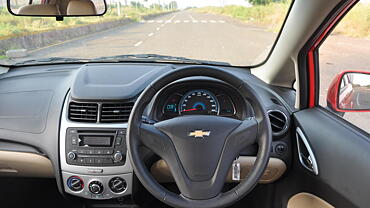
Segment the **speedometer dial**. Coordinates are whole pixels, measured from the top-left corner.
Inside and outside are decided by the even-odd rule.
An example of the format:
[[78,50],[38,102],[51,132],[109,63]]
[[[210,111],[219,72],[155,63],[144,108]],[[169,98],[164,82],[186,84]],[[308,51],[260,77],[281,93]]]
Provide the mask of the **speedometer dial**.
[[218,115],[219,111],[219,106],[218,101],[214,95],[210,92],[206,90],[200,89],[198,90],[194,90],[190,91],[184,95],[180,102],[180,108],[179,110],[182,115],[194,114],[209,115]]

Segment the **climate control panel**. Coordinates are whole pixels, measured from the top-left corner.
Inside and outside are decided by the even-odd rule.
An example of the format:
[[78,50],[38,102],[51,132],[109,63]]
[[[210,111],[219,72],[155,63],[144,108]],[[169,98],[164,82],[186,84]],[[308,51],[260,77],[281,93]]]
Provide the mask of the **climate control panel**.
[[65,191],[68,193],[90,199],[109,199],[118,197],[126,195],[131,192],[131,181],[132,173],[110,176],[102,176],[82,175],[77,176],[70,173],[63,172],[63,177],[64,175]]

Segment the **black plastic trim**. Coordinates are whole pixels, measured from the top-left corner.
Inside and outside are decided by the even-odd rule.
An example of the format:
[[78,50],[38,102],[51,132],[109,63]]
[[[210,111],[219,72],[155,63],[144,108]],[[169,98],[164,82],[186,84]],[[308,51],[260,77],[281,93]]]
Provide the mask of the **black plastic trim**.
[[[308,64],[307,59],[308,53],[311,48],[317,41],[320,36],[325,30],[332,22],[343,9],[354,0],[343,0],[332,10],[322,23],[316,30],[305,44],[298,54],[298,64],[300,84],[300,108],[303,109],[308,107],[309,95],[309,77]],[[319,43],[314,52],[315,66],[315,80],[316,78],[315,87],[316,90],[315,95],[315,105],[318,105],[319,89],[319,49],[321,45],[331,33],[335,28],[336,26],[345,15],[343,15],[328,32],[326,36],[322,38]],[[351,10],[350,9],[346,11],[346,13]],[[352,7],[355,5],[357,4],[353,4]]]

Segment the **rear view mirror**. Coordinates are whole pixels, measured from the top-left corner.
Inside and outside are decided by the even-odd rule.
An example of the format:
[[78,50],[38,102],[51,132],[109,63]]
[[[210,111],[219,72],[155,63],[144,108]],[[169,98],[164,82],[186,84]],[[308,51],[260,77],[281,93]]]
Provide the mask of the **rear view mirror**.
[[327,99],[327,103],[329,108],[336,112],[370,112],[370,72],[350,71],[346,71],[337,75],[330,85],[328,92]]
[[60,20],[62,17],[77,16],[99,16],[105,14],[107,8],[105,0],[7,0],[8,8],[9,12],[14,15],[19,16],[35,16],[58,17]]

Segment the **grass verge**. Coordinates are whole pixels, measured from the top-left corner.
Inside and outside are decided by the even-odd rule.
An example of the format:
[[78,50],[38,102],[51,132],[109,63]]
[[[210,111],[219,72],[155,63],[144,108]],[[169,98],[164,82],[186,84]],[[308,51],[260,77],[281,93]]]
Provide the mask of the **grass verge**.
[[[280,28],[283,22],[288,10],[291,1],[286,1],[288,2],[272,3],[265,5],[259,5],[251,7],[234,6],[218,7],[209,7],[197,8],[193,10],[201,13],[207,13],[223,15],[228,16],[241,21],[252,24],[259,25],[266,27],[270,31],[277,32]],[[348,36],[353,37],[366,38],[370,38],[370,4],[358,3],[344,18],[338,25],[332,34],[339,34]]]
[[56,21],[55,18],[39,17],[19,17],[11,15],[6,8],[0,9],[0,40],[20,36],[36,33],[62,29],[81,26],[91,24],[106,22],[122,19],[129,18],[135,21],[140,20],[142,16],[160,13],[164,11],[160,9],[151,8],[153,9],[144,8],[122,7],[121,16],[117,15],[117,8],[108,8],[107,12],[104,16],[88,17],[78,17],[64,18],[64,21]]

